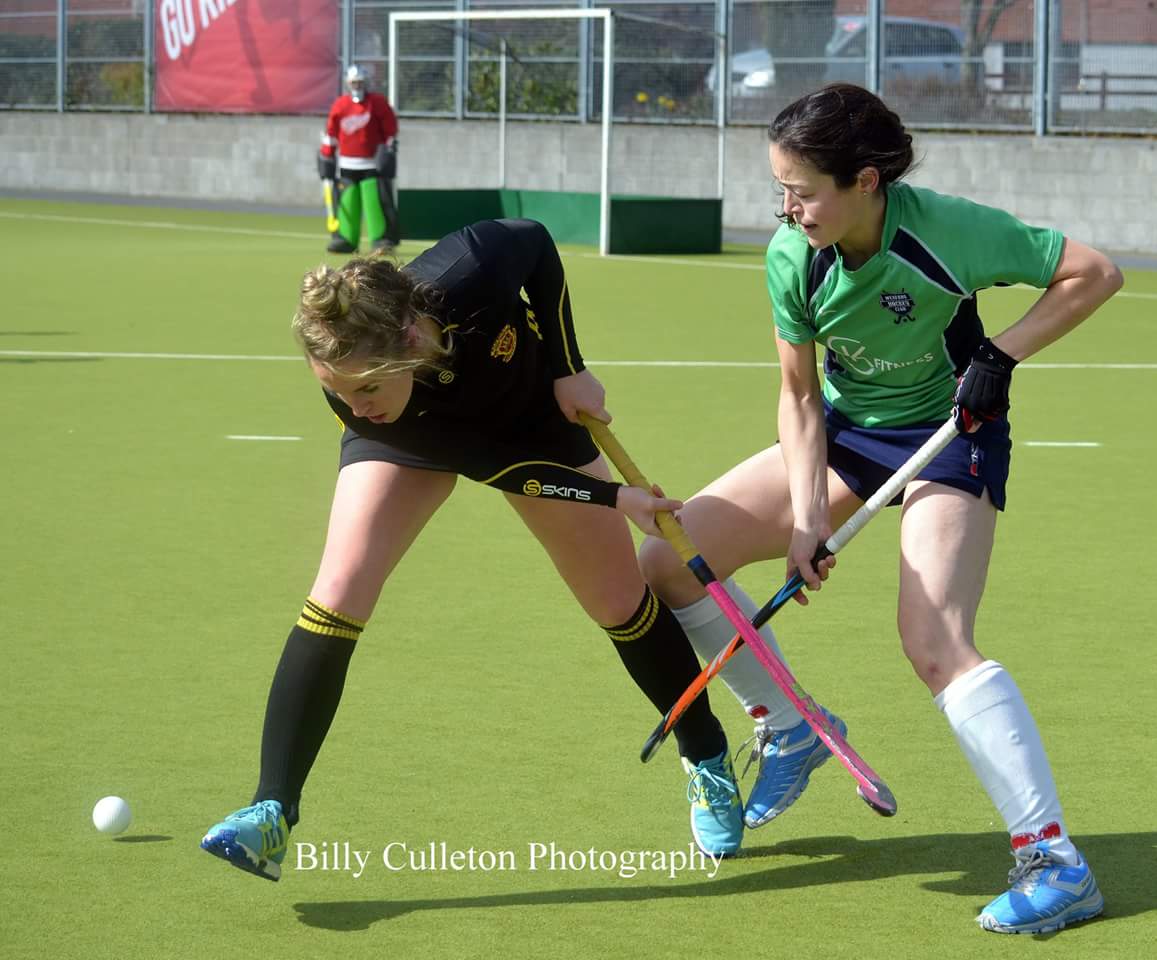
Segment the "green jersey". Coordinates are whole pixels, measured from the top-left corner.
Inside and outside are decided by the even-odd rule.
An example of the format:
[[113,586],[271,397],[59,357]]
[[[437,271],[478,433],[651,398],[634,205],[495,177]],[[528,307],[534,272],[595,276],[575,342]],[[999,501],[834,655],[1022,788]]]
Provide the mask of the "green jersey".
[[778,334],[793,345],[815,340],[825,346],[823,396],[838,411],[860,426],[898,426],[944,420],[950,415],[956,380],[984,335],[977,309],[976,292],[992,286],[1022,283],[1043,289],[1052,279],[1061,255],[1064,237],[1058,231],[1025,225],[1007,212],[902,183],[889,184],[880,251],[856,270],[847,270],[836,246],[813,250],[800,230],[785,226],[775,232],[766,252],[767,283]]

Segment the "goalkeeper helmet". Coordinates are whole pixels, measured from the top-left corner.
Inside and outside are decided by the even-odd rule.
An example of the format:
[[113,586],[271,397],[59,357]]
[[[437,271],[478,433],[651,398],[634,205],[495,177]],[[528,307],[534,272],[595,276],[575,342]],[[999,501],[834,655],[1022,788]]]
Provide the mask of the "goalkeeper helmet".
[[359,103],[364,99],[368,81],[368,76],[365,70],[359,65],[351,64],[346,71],[345,79],[346,85],[354,102]]

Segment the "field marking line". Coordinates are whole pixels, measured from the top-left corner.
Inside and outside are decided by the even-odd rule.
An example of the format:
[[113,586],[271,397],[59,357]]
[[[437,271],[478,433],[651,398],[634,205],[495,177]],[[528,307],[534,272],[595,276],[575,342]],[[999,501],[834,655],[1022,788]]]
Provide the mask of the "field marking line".
[[1097,442],[1077,441],[1025,441],[1020,445],[1032,447],[1056,447],[1067,448],[1071,447],[1082,448],[1093,448],[1100,447],[1101,443]]
[[39,358],[123,359],[199,360],[242,361],[281,361],[304,360],[303,356],[279,355],[243,355],[125,352],[44,351],[24,350],[2,350],[0,356]]
[[[318,240],[324,239],[324,234],[312,232],[308,233],[213,226],[164,221],[128,220],[115,218],[73,217],[60,215],[19,213],[0,211],[0,218],[134,227],[252,236],[266,236],[284,238]],[[562,257],[665,265],[765,271],[764,265],[721,260],[717,261],[699,260],[663,256],[601,255],[593,253],[563,252]],[[1157,300],[1157,293],[1119,291],[1114,297]],[[1016,284],[1004,289],[1037,289],[1023,284]]]
[[230,440],[245,441],[299,441],[304,438],[297,436],[254,435],[226,435],[226,439]]
[[[301,362],[304,357],[293,355],[249,355],[161,353],[132,352],[0,350],[0,357],[27,358],[132,359],[193,360]],[[586,360],[589,366],[699,368],[744,368],[777,369],[781,365],[770,361],[680,360]],[[1018,364],[1018,369],[1091,370],[1157,370],[1157,363],[1035,363],[1029,361]]]
[[99,225],[142,227],[149,229],[182,230],[194,232],[217,233],[252,236],[265,236],[282,238],[324,240],[325,234],[224,227],[161,221],[128,220],[111,218],[81,217],[41,214],[23,214],[0,211],[0,217],[9,219],[36,220],[70,223],[83,223]]
[[[292,355],[234,355],[220,354],[74,351],[0,350],[0,357],[26,358],[127,359],[188,360],[301,362],[304,357]],[[780,364],[768,361],[682,360],[586,360],[589,366],[648,368],[733,368],[778,369]],[[1028,361],[1017,365],[1019,369],[1074,370],[1157,370],[1157,363],[1035,363]]]

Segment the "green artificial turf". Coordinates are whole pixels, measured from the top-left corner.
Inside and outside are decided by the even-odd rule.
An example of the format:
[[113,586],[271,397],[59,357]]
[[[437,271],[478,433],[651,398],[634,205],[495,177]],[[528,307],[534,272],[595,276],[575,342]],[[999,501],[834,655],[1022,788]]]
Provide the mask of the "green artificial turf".
[[[1151,625],[1157,274],[1131,270],[1122,296],[1015,373],[1013,475],[976,634],[983,653],[1008,665],[1040,723],[1072,832],[1093,866],[1107,902],[1105,918],[1036,941],[980,933],[972,920],[1011,867],[1004,830],[895,637],[897,511],[883,514],[848,548],[830,582],[806,610],[791,604],[774,622],[803,686],[849,721],[849,739],[889,783],[901,804],[895,819],[874,817],[837,763],[826,765],[791,812],[745,839],[745,855],[706,873],[530,868],[531,843],[569,852],[688,851],[686,781],[670,744],[646,767],[636,757],[657,717],[629,682],[605,636],[588,622],[499,494],[464,480],[391,579],[356,653],[341,709],[308,786],[282,881],[276,886],[235,870],[197,849],[205,828],[251,798],[268,680],[318,562],[336,463],[338,429],[287,332],[302,271],[328,259],[317,219],[0,199],[0,248],[6,281],[0,321],[0,408],[3,412],[0,804],[8,831],[0,850],[0,940],[5,958],[402,957],[649,957],[1140,958],[1157,942],[1152,735],[1157,671]],[[608,391],[618,436],[650,478],[683,498],[775,437],[776,368],[759,250],[731,248],[721,257],[600,259],[584,248],[564,251],[583,352]],[[516,870],[388,870],[380,859],[387,844],[509,853]],[[336,844],[371,853],[365,872],[296,869],[296,844]],[[120,839],[97,834],[88,811],[106,793],[127,798],[136,820]],[[980,308],[990,331],[1005,327],[1031,304],[1032,290],[984,292]],[[712,686],[712,700],[736,747],[750,728],[725,688]],[[761,603],[784,574],[780,560],[744,570],[739,579]],[[1091,447],[1027,446],[1026,441],[1096,443]],[[299,437],[282,441],[229,440],[236,435]]]

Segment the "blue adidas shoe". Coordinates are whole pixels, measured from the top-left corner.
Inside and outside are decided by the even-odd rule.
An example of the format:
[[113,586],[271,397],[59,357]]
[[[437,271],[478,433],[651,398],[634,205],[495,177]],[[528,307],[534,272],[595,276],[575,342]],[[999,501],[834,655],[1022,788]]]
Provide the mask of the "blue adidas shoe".
[[687,790],[687,797],[691,804],[690,813],[691,830],[696,844],[704,854],[718,858],[736,853],[741,845],[743,830],[743,816],[738,784],[726,748],[720,755],[695,764],[683,757],[682,763],[690,778]]
[[[748,797],[744,815],[745,824],[750,830],[762,826],[781,814],[796,801],[806,787],[811,773],[830,758],[831,751],[804,719],[787,731],[773,731],[759,727],[753,739],[755,743],[747,765],[758,760],[758,773]],[[831,712],[820,708],[842,735],[846,735],[847,725]]]
[[1010,889],[989,903],[976,919],[979,925],[987,931],[1014,934],[1026,933],[1035,934],[1057,931],[1069,924],[1095,917],[1103,911],[1104,901],[1088,863],[1081,857],[1077,865],[1068,865],[1053,857],[1046,840],[1015,851],[1017,864],[1009,874]]
[[256,875],[275,881],[280,880],[281,864],[287,850],[289,830],[280,802],[267,800],[234,812],[210,829],[201,841],[202,849]]

